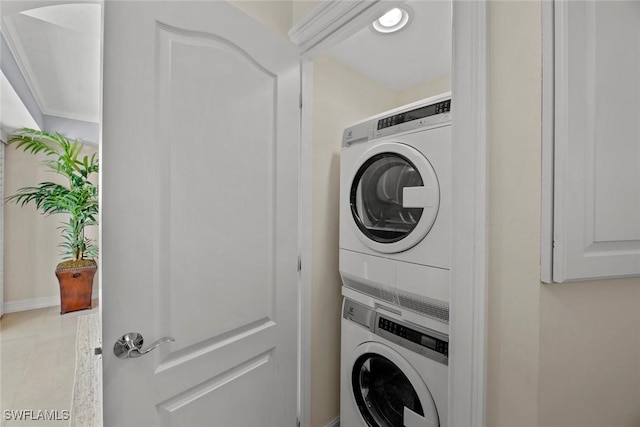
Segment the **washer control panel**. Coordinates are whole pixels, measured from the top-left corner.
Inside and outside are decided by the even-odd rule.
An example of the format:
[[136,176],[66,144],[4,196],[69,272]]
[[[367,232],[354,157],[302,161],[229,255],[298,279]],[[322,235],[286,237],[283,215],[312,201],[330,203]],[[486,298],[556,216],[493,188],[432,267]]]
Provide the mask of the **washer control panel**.
[[343,318],[356,323],[366,328],[371,332],[393,343],[448,366],[448,336],[436,331],[386,316],[371,308],[364,305],[345,298],[343,305]]
[[423,329],[418,329],[417,327],[377,314],[377,318],[376,327],[374,333],[408,349],[423,355],[431,359],[446,365],[448,364],[448,337],[434,331]]
[[375,312],[368,307],[345,298],[343,306],[343,317],[360,325],[368,329],[373,332],[375,325]]

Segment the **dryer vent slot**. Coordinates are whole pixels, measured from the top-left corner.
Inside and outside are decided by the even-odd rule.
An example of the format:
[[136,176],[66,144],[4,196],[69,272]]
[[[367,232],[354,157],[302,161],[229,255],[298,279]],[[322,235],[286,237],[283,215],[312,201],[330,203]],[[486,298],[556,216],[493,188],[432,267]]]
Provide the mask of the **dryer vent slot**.
[[399,304],[400,306],[425,315],[442,321],[448,323],[449,321],[449,307],[447,303],[426,297],[419,296],[412,294],[399,292],[398,296]]
[[446,302],[422,296],[407,292],[398,291],[393,289],[379,287],[363,283],[343,276],[343,284],[347,287],[377,299],[383,300],[395,305],[418,313],[446,323],[449,323],[449,306]]
[[397,296],[395,292],[378,287],[366,284],[344,277],[343,276],[343,281],[345,286],[352,289],[360,292],[370,296],[376,298],[389,302],[395,305],[399,305]]

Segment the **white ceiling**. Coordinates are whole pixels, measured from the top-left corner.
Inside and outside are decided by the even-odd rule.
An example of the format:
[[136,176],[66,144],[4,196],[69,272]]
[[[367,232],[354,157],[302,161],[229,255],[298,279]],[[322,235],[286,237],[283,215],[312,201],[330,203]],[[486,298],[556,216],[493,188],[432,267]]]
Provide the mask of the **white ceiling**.
[[330,50],[329,54],[339,61],[364,74],[393,90],[402,90],[421,83],[450,74],[451,67],[452,45],[452,35],[451,0],[410,0],[405,3],[413,16],[407,26],[398,32],[385,35],[373,32],[371,24]]
[[0,69],[0,94],[2,94],[0,101],[0,128],[2,131],[2,138],[5,138],[4,132],[10,132],[18,128],[27,127],[34,129],[38,129],[39,127],[7,79],[4,73]]
[[[100,116],[100,51],[101,5],[97,3],[52,4],[47,1],[23,2],[35,7],[25,11],[15,12],[2,17],[2,29],[8,42],[42,112],[47,115],[98,123]],[[450,74],[451,64],[451,0],[410,0],[406,3],[413,15],[407,27],[396,33],[385,35],[375,34],[370,25],[330,50],[330,54],[338,60],[394,90],[401,90],[429,80]],[[5,2],[18,4],[22,2]]]
[[3,31],[30,88],[42,112],[48,115],[97,123],[100,117],[100,54],[101,4],[75,3],[67,4],[49,5],[4,16],[2,20]]

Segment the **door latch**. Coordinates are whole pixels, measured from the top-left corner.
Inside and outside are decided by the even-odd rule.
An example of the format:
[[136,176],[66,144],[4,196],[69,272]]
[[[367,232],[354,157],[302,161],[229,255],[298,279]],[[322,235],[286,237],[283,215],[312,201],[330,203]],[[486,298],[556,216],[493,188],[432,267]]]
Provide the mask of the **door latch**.
[[132,358],[136,358],[146,354],[162,344],[175,341],[172,337],[164,337],[157,340],[146,350],[142,350],[142,346],[144,341],[143,337],[140,333],[134,332],[126,334],[116,341],[114,345],[114,354],[119,358],[123,359]]

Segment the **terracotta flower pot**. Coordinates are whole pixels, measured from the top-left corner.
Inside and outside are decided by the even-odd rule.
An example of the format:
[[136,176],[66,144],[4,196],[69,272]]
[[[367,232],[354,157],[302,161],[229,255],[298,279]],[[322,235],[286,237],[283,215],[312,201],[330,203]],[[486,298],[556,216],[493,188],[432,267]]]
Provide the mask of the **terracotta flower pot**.
[[61,308],[61,314],[91,308],[92,292],[93,279],[97,270],[97,265],[90,266],[65,268],[57,268],[55,273],[58,279],[60,288]]

